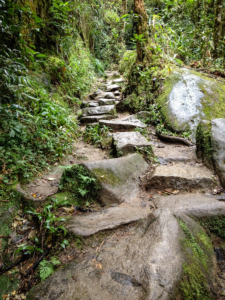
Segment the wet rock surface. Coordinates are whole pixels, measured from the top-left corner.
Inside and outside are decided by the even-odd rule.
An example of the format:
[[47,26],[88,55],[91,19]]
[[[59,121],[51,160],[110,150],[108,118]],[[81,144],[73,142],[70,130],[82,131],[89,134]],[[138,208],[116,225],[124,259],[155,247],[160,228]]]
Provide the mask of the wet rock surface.
[[116,117],[112,115],[108,115],[104,114],[102,115],[98,115],[86,116],[81,118],[81,123],[94,123],[98,122],[103,119],[104,120],[110,120],[115,118]]
[[220,179],[223,188],[225,188],[225,119],[216,119],[211,122],[212,127],[211,128],[211,133],[213,152],[213,159],[215,171],[216,171]]

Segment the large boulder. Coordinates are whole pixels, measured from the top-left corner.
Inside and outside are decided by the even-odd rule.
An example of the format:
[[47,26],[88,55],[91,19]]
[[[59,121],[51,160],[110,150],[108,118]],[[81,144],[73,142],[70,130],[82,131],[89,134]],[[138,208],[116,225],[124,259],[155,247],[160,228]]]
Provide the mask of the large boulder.
[[84,166],[98,179],[102,186],[102,190],[100,194],[100,200],[105,204],[116,203],[129,202],[137,196],[139,189],[139,177],[145,173],[148,167],[148,165],[140,154],[133,154],[128,156],[115,159],[106,160],[91,162],[83,163]]
[[180,69],[172,72],[172,75],[165,81],[163,93],[158,97],[157,102],[162,106],[161,110],[164,118],[174,131],[178,132],[185,131],[191,131],[194,139],[196,129],[201,119],[204,119],[209,121],[214,118],[219,118],[225,115],[225,107],[224,103],[225,91],[225,85],[200,73],[186,69]]
[[74,262],[55,273],[44,282],[34,287],[27,297],[27,300],[87,300],[91,299],[98,300],[140,300],[201,299],[216,299],[216,261],[213,248],[209,238],[199,224],[193,219],[212,217],[225,214],[225,204],[208,197],[196,194],[192,196],[188,195],[161,197],[155,200],[158,209],[136,228],[129,231],[126,238],[111,237],[104,240],[97,252],[86,256],[80,263]]
[[213,162],[215,170],[220,179],[222,187],[225,188],[225,119],[216,119],[211,122],[211,137],[212,141],[213,157]]

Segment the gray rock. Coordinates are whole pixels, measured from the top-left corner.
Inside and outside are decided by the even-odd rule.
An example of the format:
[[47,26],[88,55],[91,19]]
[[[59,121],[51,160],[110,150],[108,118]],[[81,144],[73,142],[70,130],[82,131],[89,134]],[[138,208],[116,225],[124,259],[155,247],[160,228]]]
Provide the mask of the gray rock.
[[[161,111],[165,118],[176,132],[187,131],[191,131],[194,140],[196,129],[200,120],[205,119],[210,120],[210,115],[216,116],[218,114],[217,110],[222,100],[221,99],[224,95],[224,86],[216,80],[207,78],[207,77],[194,71],[185,69],[181,69],[173,72],[166,82],[166,87],[163,93],[158,97],[157,101],[162,107]],[[221,108],[219,113],[221,116]],[[212,112],[209,114],[206,112]]]
[[107,86],[107,92],[114,92],[118,90],[121,90],[121,86],[119,85],[113,84],[115,85],[111,85]]
[[147,141],[145,137],[138,132],[119,132],[113,134],[113,141],[116,151],[118,155],[118,152],[123,155],[137,151],[137,147],[144,147],[148,148],[150,152],[152,152],[152,148],[151,143]]
[[224,194],[217,196],[216,199],[220,201],[225,201],[225,194]]
[[98,105],[101,106],[110,105],[114,105],[115,103],[115,99],[99,99],[98,101]]
[[225,188],[225,119],[216,119],[211,122],[212,127],[211,128],[211,133],[213,152],[213,162],[215,170],[220,179],[222,187]]
[[100,94],[95,98],[95,101],[98,101],[100,99],[116,99],[115,95],[113,94],[115,93],[109,92],[105,92]]
[[97,90],[92,94],[90,96],[91,99],[95,99],[98,95],[103,93],[104,92],[100,89]]
[[176,164],[172,166],[165,165],[167,166],[161,165],[156,167],[155,171],[152,176],[147,182],[147,186],[159,189],[171,188],[180,190],[191,189],[203,189],[213,187],[213,181],[212,177],[213,173],[208,169],[206,167],[192,166],[184,164]]
[[112,83],[115,84],[121,83],[125,82],[125,79],[121,78],[117,78],[119,79],[114,79]]
[[102,187],[102,190],[100,194],[100,199],[104,204],[117,203],[128,202],[132,199],[136,197],[139,190],[138,184],[139,180],[139,176],[143,175],[147,169],[148,165],[140,154],[133,154],[128,156],[114,159],[91,162],[88,162],[83,164],[90,172],[94,174],[101,183]]
[[[34,287],[27,297],[27,300],[70,300],[77,299],[87,300],[91,299],[98,300],[159,300],[182,299],[179,288],[182,277],[182,283],[196,279],[188,277],[189,273],[184,274],[182,265],[186,264],[191,267],[194,263],[194,268],[203,275],[209,299],[215,299],[216,289],[216,280],[217,266],[213,248],[209,239],[201,227],[190,217],[205,217],[225,214],[225,204],[197,194],[192,197],[188,195],[172,196],[168,202],[168,197],[160,197],[155,200],[159,208],[135,229],[129,232],[129,237],[115,241],[113,238],[105,239],[96,256],[88,255],[81,263],[74,262],[66,266],[54,274],[42,283]],[[183,243],[187,238],[179,222],[184,225],[203,254],[202,259],[197,259],[196,251],[189,247],[190,243]],[[190,291],[190,299],[194,299],[195,295]],[[202,264],[203,259],[207,264],[204,268]]]
[[106,106],[102,106],[94,108],[85,108],[81,111],[83,111],[83,116],[94,115],[110,114],[113,115],[115,114],[115,106],[113,105],[108,105]]
[[98,107],[99,105],[99,103],[94,101],[90,101],[92,102],[89,102],[89,107]]
[[132,130],[136,128],[146,128],[147,126],[138,120],[135,122],[131,121],[117,120],[113,121],[109,121],[101,120],[100,123],[101,124],[105,125],[113,129],[114,130],[121,131],[128,130]]
[[91,123],[95,123],[100,121],[101,120],[110,120],[115,118],[115,116],[111,115],[94,115],[92,116],[87,116],[83,117],[80,119],[81,123],[86,123],[84,124]]
[[115,91],[114,94],[116,96],[120,96],[121,94],[121,92],[117,91]]
[[101,212],[91,213],[88,215],[75,216],[70,218],[66,225],[67,229],[75,234],[83,236],[89,236],[103,230],[116,228],[116,227],[146,218],[150,212],[149,208],[145,207],[144,209],[139,205],[134,205],[132,206],[126,203],[124,203],[116,207],[112,207],[108,209],[103,213]]

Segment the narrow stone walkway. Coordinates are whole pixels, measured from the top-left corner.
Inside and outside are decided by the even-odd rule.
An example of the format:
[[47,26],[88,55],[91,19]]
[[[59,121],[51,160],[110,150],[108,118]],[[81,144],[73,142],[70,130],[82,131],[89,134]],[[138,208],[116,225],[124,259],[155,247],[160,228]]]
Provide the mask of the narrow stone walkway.
[[[144,124],[149,112],[141,112],[136,115],[117,117],[116,106],[122,101],[121,88],[123,78],[111,79],[120,76],[116,71],[107,73],[109,79],[102,89],[95,92],[83,104],[81,125],[92,126],[99,124],[105,125],[111,128],[112,148],[119,157],[108,159],[107,152],[82,143],[78,144],[74,154],[73,163],[77,163],[80,155],[82,165],[86,167],[99,181],[102,187],[100,199],[105,206],[101,211],[72,216],[68,221],[66,227],[71,233],[86,237],[102,232],[118,228],[122,225],[137,222],[133,230],[127,229],[128,238],[117,241],[113,235],[106,239],[95,252],[85,256],[83,260],[69,264],[66,268],[59,271],[33,289],[28,298],[34,300],[75,300],[159,300],[179,299],[178,285],[183,275],[183,263],[192,263],[180,241],[186,239],[185,233],[182,229],[180,223],[185,224],[188,231],[207,257],[207,266],[202,266],[200,260],[196,266],[200,271],[205,270],[206,283],[209,287],[209,295],[216,293],[216,261],[212,246],[202,228],[198,223],[198,219],[225,215],[225,203],[217,200],[213,195],[213,190],[220,187],[217,176],[198,161],[195,152],[195,146],[188,146],[176,143],[167,143],[158,139],[154,126]],[[146,160],[138,153],[138,149],[143,147],[154,154],[158,161],[148,164]],[[141,133],[133,129],[148,129],[150,140],[146,139]],[[88,157],[86,161],[81,157]]]

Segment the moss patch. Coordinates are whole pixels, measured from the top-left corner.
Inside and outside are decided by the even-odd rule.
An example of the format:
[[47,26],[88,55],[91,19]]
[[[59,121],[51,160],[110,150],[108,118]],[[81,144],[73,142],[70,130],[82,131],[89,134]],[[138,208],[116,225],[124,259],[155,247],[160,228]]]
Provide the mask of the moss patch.
[[201,121],[203,122],[200,122],[197,128],[196,134],[196,138],[197,154],[198,158],[201,158],[203,162],[207,167],[212,168],[213,168],[213,159],[212,161],[213,152],[211,136],[211,122],[207,122]]
[[13,274],[9,275],[1,275],[0,278],[0,298],[3,299],[2,297],[4,294],[8,294],[15,290],[17,290],[19,286],[19,280],[13,278]]
[[218,216],[216,217],[204,219],[199,220],[200,225],[202,225],[207,230],[211,233],[214,234],[219,237],[225,240],[225,230],[224,232],[225,224],[225,217],[223,216]]
[[92,171],[96,176],[100,182],[108,184],[113,186],[122,184],[123,182],[120,178],[116,176],[114,172],[110,169],[106,169],[96,168],[97,169],[93,169]]
[[199,227],[195,233],[191,232],[187,226],[182,220],[178,220],[180,225],[182,229],[185,234],[185,239],[181,240],[182,248],[187,262],[183,266],[183,275],[181,279],[178,287],[179,291],[182,296],[182,299],[189,300],[208,300],[213,299],[211,295],[210,288],[210,280],[209,271],[212,266],[212,264],[209,258],[213,255],[213,248],[210,240],[206,233]]

